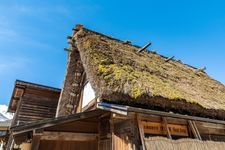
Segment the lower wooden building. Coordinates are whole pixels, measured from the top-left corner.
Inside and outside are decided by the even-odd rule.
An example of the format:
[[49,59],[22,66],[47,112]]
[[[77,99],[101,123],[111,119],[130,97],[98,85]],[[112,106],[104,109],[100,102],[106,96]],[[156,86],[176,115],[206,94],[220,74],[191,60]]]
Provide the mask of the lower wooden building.
[[95,109],[93,110],[75,114],[32,123],[12,128],[13,135],[15,140],[18,144],[27,145],[33,150],[44,150],[48,149],[55,150],[74,150],[72,149],[81,150],[115,150],[119,149],[128,150],[134,150],[143,149],[147,150],[154,149],[189,149],[204,150],[208,149],[221,150],[225,148],[225,121],[204,118],[177,114],[132,107],[105,103],[98,103]]

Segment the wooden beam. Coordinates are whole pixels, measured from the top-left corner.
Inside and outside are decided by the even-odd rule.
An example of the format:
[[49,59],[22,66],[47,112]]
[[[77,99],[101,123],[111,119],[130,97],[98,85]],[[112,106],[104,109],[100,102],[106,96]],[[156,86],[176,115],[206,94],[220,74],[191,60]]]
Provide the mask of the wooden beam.
[[170,139],[172,139],[170,131],[168,127],[166,118],[164,117],[162,117],[163,123],[165,127],[167,133],[167,137]]
[[126,105],[124,108],[124,106],[122,107],[117,107],[117,105],[110,104],[106,103],[99,102],[99,104],[98,102],[96,108],[108,111],[119,114],[123,115],[127,115]]
[[138,50],[138,54],[139,53],[143,51],[152,44],[151,43],[150,41],[149,43],[145,45],[145,46]]
[[38,150],[39,148],[41,135],[36,135],[34,136],[33,136],[31,148],[31,150]]
[[197,134],[199,140],[202,140],[201,136],[195,123],[195,121],[192,121],[192,123],[194,127]]
[[139,114],[137,114],[137,119],[139,131],[142,145],[142,149],[145,150],[146,150],[145,142],[144,137],[145,139],[144,131],[143,127],[141,123],[141,116],[140,118]]
[[67,36],[67,39],[72,39],[72,37],[71,36]]
[[198,69],[195,71],[195,75],[196,74],[200,72],[203,72],[204,73],[206,69],[206,67],[203,67]]
[[41,140],[52,140],[69,141],[92,141],[97,140],[98,136],[98,134],[90,133],[79,133],[63,132],[43,132],[43,135],[41,136]]
[[[225,121],[223,120],[219,120],[207,118],[192,116],[179,114],[166,112],[154,110],[139,108],[127,106],[123,108],[126,108],[126,112],[135,112],[145,114],[156,115],[168,117],[178,118],[183,119],[192,120],[199,121],[208,122],[212,123],[223,124],[225,125]],[[118,105],[117,106],[118,108]]]
[[188,123],[191,129],[192,133],[193,133],[195,138],[201,140],[202,140],[200,135],[194,122],[193,124],[193,121],[189,120],[188,120]]
[[64,48],[64,51],[72,52],[72,49]]
[[113,116],[114,119],[125,120],[129,119],[128,118],[128,116],[118,114],[114,113]]
[[168,58],[164,61],[166,62],[168,62],[173,59],[174,59],[175,56],[173,56]]

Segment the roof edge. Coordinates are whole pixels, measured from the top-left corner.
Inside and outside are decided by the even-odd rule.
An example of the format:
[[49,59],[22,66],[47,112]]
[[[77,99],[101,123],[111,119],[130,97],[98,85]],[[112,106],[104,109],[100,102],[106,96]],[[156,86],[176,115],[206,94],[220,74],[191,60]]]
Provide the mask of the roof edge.
[[53,91],[59,92],[62,90],[59,88],[53,87],[44,85],[31,82],[20,80],[17,79],[15,82],[15,87],[18,85],[26,86],[40,88]]
[[[87,28],[85,27],[81,24],[77,24],[73,29],[74,30],[73,37],[78,31],[83,30],[85,30],[101,36],[103,36],[112,40],[114,40],[121,43],[131,45],[129,46],[133,46],[137,48],[142,48],[142,47],[131,43],[131,42],[124,41],[114,37],[107,35],[103,33],[98,32]],[[180,63],[180,64],[184,65],[193,69],[198,69],[198,68],[188,64],[182,62],[181,60],[171,59],[171,61],[175,61]],[[144,51],[148,53],[153,53],[158,55],[166,59],[167,59],[171,58],[160,54],[155,51],[148,50],[147,48],[142,51]],[[207,74],[206,72],[203,73]]]
[[51,91],[57,92],[61,92],[61,89],[49,86],[38,84],[34,83],[21,80],[17,79],[14,84],[13,92],[12,93],[9,103],[7,111],[8,112],[14,113],[14,109],[13,111],[11,107],[13,100],[13,99],[15,92],[16,88],[22,88],[31,87],[38,88]]

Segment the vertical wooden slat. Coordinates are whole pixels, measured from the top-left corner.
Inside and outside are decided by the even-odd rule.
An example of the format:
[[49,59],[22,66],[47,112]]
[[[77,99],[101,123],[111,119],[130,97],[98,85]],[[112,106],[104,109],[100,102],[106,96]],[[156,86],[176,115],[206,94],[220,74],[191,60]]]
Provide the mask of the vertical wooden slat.
[[137,114],[137,119],[139,131],[142,144],[143,150],[147,150],[146,149],[144,138],[145,134],[144,136],[144,131],[141,121],[141,116],[140,118],[139,114]]
[[34,135],[32,141],[31,150],[38,150],[39,148],[41,135]]
[[114,113],[111,113],[110,124],[111,140],[112,145],[111,146],[112,150],[116,150],[115,147],[115,141],[114,128],[113,114]]
[[201,136],[195,123],[195,121],[192,121],[193,127],[194,127],[197,134],[199,140],[202,140]]
[[167,133],[167,137],[170,139],[172,139],[170,131],[168,127],[166,118],[164,117],[162,117],[163,123],[165,127]]
[[197,128],[194,122],[193,124],[193,121],[189,120],[188,120],[188,123],[191,129],[192,133],[193,133],[195,138],[201,140],[202,140]]

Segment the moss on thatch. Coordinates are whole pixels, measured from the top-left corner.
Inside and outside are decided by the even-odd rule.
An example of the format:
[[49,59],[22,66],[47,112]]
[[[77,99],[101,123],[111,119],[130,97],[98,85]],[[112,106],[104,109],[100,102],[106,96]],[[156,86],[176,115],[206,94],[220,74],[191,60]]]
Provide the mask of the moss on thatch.
[[[75,44],[80,52],[81,57],[87,76],[98,96],[109,101],[117,102],[130,101],[129,103],[141,104],[145,104],[154,106],[156,104],[149,100],[159,97],[165,100],[169,100],[170,104],[168,106],[174,107],[175,101],[180,101],[197,105],[206,110],[225,110],[225,86],[215,80],[211,79],[208,75],[203,72],[196,72],[195,68],[185,65],[180,62],[175,60],[165,61],[167,58],[152,52],[145,51],[141,53],[138,53],[138,47],[125,43],[83,28],[74,34]],[[165,109],[167,106],[163,106]]]

